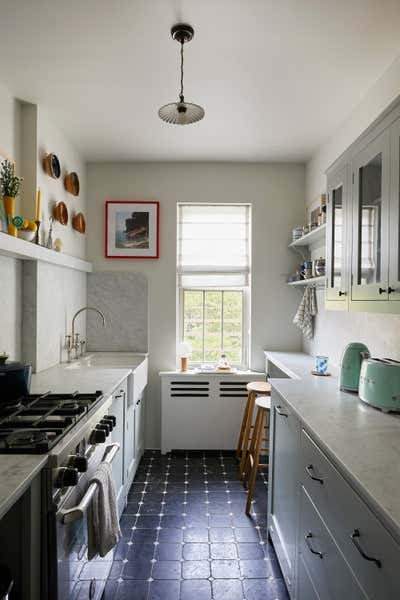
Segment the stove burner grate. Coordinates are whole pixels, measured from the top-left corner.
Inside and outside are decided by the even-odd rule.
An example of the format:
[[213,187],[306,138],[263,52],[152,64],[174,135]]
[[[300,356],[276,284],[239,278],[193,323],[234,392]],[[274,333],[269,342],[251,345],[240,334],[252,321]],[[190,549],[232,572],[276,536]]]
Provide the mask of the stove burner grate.
[[10,448],[23,447],[34,447],[41,446],[48,443],[48,436],[46,432],[38,430],[30,429],[25,429],[10,433],[5,439],[5,443],[6,447]]

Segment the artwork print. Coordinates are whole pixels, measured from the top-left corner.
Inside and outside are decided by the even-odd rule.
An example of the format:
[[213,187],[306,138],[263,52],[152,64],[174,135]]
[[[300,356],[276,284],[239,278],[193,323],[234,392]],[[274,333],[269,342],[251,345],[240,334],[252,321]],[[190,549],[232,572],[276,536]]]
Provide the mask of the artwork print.
[[106,214],[105,257],[110,258],[158,258],[159,254],[159,203],[155,201],[143,202],[115,201],[106,201]]

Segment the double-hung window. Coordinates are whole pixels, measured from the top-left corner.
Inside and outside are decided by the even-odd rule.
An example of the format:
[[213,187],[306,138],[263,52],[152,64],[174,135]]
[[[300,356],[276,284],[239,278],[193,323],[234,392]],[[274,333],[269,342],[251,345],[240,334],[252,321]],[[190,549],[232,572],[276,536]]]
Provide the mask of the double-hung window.
[[248,367],[250,318],[250,238],[251,206],[247,204],[183,204],[178,204],[177,274],[179,306],[179,339],[189,343],[192,349],[190,360],[192,364],[216,364],[224,352],[230,364],[242,367]]

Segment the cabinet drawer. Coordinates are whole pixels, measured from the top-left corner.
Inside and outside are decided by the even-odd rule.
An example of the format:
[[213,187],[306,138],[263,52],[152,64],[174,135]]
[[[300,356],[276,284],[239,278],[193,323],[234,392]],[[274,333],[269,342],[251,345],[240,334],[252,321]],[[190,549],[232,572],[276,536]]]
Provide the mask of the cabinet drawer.
[[302,482],[364,590],[372,600],[386,600],[390,598],[400,598],[400,547],[364,502],[346,481],[303,429],[301,440],[302,452],[302,465],[301,476]]
[[300,556],[298,563],[298,575],[297,598],[299,600],[321,600],[314,587],[306,567],[302,556]]
[[300,563],[303,558],[312,580],[313,585],[322,600],[366,600],[366,596],[359,586],[353,574],[315,508],[305,488],[302,485],[301,506],[301,516],[299,540]]

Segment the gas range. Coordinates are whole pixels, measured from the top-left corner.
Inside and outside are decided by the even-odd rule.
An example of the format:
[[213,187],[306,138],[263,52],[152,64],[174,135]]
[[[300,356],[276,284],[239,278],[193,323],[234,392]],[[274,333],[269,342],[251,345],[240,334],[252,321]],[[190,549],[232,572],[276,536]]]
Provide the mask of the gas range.
[[47,453],[59,443],[84,417],[88,415],[103,398],[101,390],[93,393],[85,394],[76,392],[71,394],[53,394],[49,392],[42,394],[34,394],[25,396],[15,401],[0,401],[0,454],[36,454]]

